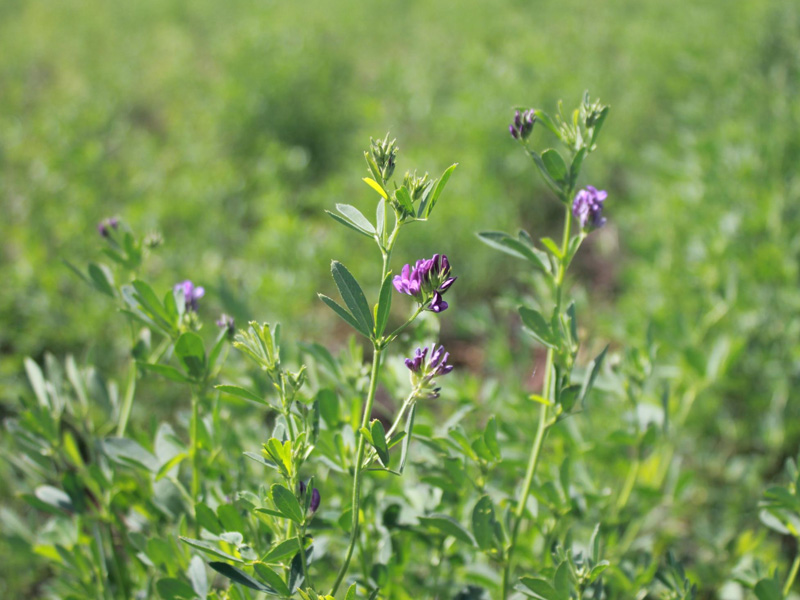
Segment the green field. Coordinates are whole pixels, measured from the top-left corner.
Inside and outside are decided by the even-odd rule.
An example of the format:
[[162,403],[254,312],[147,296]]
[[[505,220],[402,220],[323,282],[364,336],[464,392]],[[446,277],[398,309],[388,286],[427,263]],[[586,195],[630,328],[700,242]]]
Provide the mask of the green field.
[[[553,2],[496,1],[320,2],[143,0],[135,3],[4,1],[0,10],[0,418],[17,412],[19,396],[30,395],[22,360],[71,354],[122,381],[129,352],[128,327],[111,305],[77,278],[64,261],[84,266],[103,246],[95,225],[106,216],[118,215],[140,236],[156,231],[164,240],[147,264],[146,279],[162,294],[177,281],[190,278],[208,290],[200,310],[210,339],[213,320],[224,310],[242,326],[249,320],[280,322],[289,341],[320,341],[333,350],[346,347],[348,332],[317,299],[316,292],[334,293],[329,261],[342,260],[365,287],[377,289],[374,248],[368,239],[349,235],[324,213],[338,202],[352,203],[372,218],[376,197],[364,183],[363,152],[371,137],[396,136],[400,149],[398,173],[414,168],[437,175],[454,162],[459,164],[431,224],[410,227],[393,254],[400,265],[437,252],[447,253],[459,277],[441,335],[463,374],[451,398],[461,406],[476,397],[482,411],[535,423],[534,410],[515,401],[507,410],[497,386],[521,388],[541,353],[515,333],[514,308],[532,279],[517,264],[481,245],[475,231],[526,228],[538,239],[560,223],[558,204],[506,131],[515,106],[574,106],[586,90],[611,106],[601,149],[585,166],[584,182],[608,190],[607,226],[589,238],[572,272],[582,326],[594,341],[582,361],[608,341],[619,355],[657,340],[657,378],[692,407],[676,437],[682,472],[669,502],[642,524],[652,549],[673,549],[704,598],[746,599],[733,580],[757,560],[784,573],[798,551],[794,538],[768,531],[759,521],[758,501],[800,446],[800,411],[795,392],[800,376],[800,4],[786,0]],[[0,543],[0,597],[48,597],[39,585],[53,573],[13,540]],[[170,420],[181,392],[157,382],[144,385],[131,420],[149,432],[161,418]],[[30,526],[38,517],[14,496],[24,485],[15,467],[2,463],[3,505],[22,513]],[[623,409],[608,398],[582,427],[610,432]],[[624,478],[626,457],[604,453],[599,441],[586,463]],[[554,438],[548,473],[574,450],[565,434]],[[509,432],[509,444],[524,469],[524,456]],[[433,418],[445,418],[453,406],[436,405]],[[415,573],[408,577],[423,589],[426,575]],[[248,432],[256,451],[262,441],[257,430]],[[394,589],[389,597],[413,597]]]

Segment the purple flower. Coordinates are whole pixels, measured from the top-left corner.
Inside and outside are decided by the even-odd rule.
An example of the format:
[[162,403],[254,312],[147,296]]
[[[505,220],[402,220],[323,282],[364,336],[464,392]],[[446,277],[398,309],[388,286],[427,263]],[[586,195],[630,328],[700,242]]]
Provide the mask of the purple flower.
[[318,509],[321,503],[321,497],[320,493],[317,488],[314,488],[311,495],[311,500],[309,506],[309,512],[313,515]]
[[[318,509],[321,503],[321,497],[320,493],[317,488],[313,488],[310,499],[308,513],[309,511],[309,516],[314,514]],[[307,491],[307,484],[301,480],[298,485],[299,487],[299,492],[301,499],[305,499],[305,495]]]
[[221,329],[227,330],[228,337],[233,337],[235,333],[235,323],[234,318],[224,313],[220,317],[216,322],[216,325]]
[[533,129],[534,124],[536,120],[535,114],[533,108],[522,112],[516,110],[513,123],[509,125],[509,132],[514,139],[523,140],[529,137]]
[[425,308],[437,313],[444,311],[449,305],[443,300],[442,296],[452,285],[457,278],[450,276],[451,268],[446,255],[435,254],[431,259],[419,259],[413,267],[407,263],[403,268],[400,275],[394,277],[393,284],[398,292],[414,297],[422,305],[430,304]]
[[603,204],[607,197],[607,191],[599,191],[592,186],[587,186],[586,189],[580,190],[575,197],[572,206],[572,212],[574,216],[579,222],[582,229],[593,229],[601,227],[605,224],[606,220],[602,215]]
[[197,311],[197,301],[204,296],[205,291],[202,286],[195,286],[191,280],[186,280],[173,286],[175,291],[182,290],[184,294],[185,304],[186,311]]
[[442,345],[435,349],[428,358],[429,347],[419,348],[415,351],[414,357],[405,359],[405,364],[412,374],[412,380],[414,385],[418,387],[420,391],[427,391],[427,397],[433,399],[439,396],[440,388],[437,388],[432,378],[445,375],[451,372],[454,367],[447,364],[449,353],[445,352]]
[[108,237],[110,234],[110,229],[118,229],[119,224],[119,220],[115,217],[111,217],[100,222],[97,226],[98,231],[102,237]]

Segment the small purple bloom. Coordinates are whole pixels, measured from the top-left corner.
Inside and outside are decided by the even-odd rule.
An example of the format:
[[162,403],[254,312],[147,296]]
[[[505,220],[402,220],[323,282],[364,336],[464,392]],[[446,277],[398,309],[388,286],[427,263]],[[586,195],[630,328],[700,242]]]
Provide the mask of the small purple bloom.
[[533,129],[534,124],[536,120],[534,109],[530,109],[522,112],[516,110],[513,123],[509,125],[509,132],[514,139],[527,139],[530,135]]
[[185,307],[187,311],[197,311],[198,300],[204,296],[205,291],[202,286],[195,286],[191,280],[186,280],[173,286],[175,290],[183,290],[185,302]]
[[317,488],[314,488],[311,495],[311,499],[309,507],[309,512],[313,515],[318,509],[321,503],[321,497],[320,493]]
[[440,293],[436,291],[431,302],[428,309],[435,313],[440,313],[447,309],[449,305],[442,297]]
[[579,222],[582,229],[593,229],[601,227],[605,224],[606,220],[602,215],[603,204],[607,197],[607,191],[599,191],[592,186],[587,186],[586,189],[580,190],[575,197],[572,206],[572,212],[574,216]]
[[428,398],[434,399],[439,397],[440,388],[435,385],[433,378],[446,375],[454,369],[453,365],[448,365],[449,353],[445,352],[443,346],[434,349],[429,358],[426,360],[429,351],[428,347],[416,350],[413,358],[405,359],[405,364],[412,374],[412,381],[418,388],[420,392],[426,391]]
[[299,493],[301,497],[305,495],[306,490],[306,486],[307,487],[305,482],[301,480],[298,485],[299,489]]
[[227,330],[228,337],[233,337],[235,333],[235,323],[234,318],[224,313],[220,317],[216,322],[216,325],[221,329]]
[[434,312],[443,312],[449,305],[441,298],[445,291],[450,288],[455,281],[456,277],[450,277],[451,267],[446,255],[435,254],[431,259],[419,259],[413,267],[407,263],[403,268],[400,275],[394,277],[393,284],[398,292],[414,297],[422,305],[430,304],[425,308]]
[[97,226],[98,231],[102,237],[108,237],[110,234],[110,229],[117,230],[119,225],[119,220],[115,217],[111,217],[100,222]]

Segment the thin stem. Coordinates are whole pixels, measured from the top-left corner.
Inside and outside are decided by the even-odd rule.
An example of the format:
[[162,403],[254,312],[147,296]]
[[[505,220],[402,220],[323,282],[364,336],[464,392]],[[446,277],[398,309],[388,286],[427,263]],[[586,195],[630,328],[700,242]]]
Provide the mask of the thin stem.
[[783,598],[787,597],[791,590],[793,584],[800,568],[800,551],[798,551],[790,570],[785,583],[783,590]]
[[135,361],[132,361],[131,364],[127,382],[125,395],[117,429],[117,437],[122,437],[124,436],[132,408],[132,404],[135,393],[136,384],[137,366]]
[[[363,462],[366,448],[365,437],[358,430],[358,443],[355,462],[351,504],[352,516],[350,540],[344,561],[333,585],[330,595],[335,595],[347,572],[359,531],[359,512],[361,477],[363,470],[361,466]],[[377,346],[374,351],[367,399],[362,418],[361,428],[366,428],[369,423],[377,387],[381,350]]]
[[[513,555],[525,510],[526,503],[530,493],[542,446],[547,429],[548,405],[542,404],[540,408],[538,428],[531,452],[526,473],[525,481],[515,509],[511,539],[505,560],[502,584],[502,599],[507,598],[509,587]],[[549,351],[547,363],[548,367],[548,373],[547,380],[552,369],[552,351]],[[549,389],[546,389],[544,397],[549,397]],[[545,386],[549,388],[549,381]]]
[[418,307],[409,319],[390,334],[387,336],[385,336],[385,345],[392,342],[401,332],[415,320],[424,309],[423,305]]
[[[191,402],[190,439],[190,454],[192,466],[191,493],[192,501],[196,504],[199,500],[200,482],[200,472],[198,447],[199,427],[199,395],[193,388]],[[199,538],[200,530],[200,526],[195,514],[195,533]]]
[[306,588],[313,588],[308,571],[307,560],[304,545],[305,531],[305,527],[302,527],[300,536],[296,539],[298,539],[299,554],[300,554],[302,571]]
[[[386,441],[389,441],[397,428],[399,427],[403,419],[405,412],[413,405],[416,400],[418,392],[417,388],[414,389],[404,401],[402,406],[389,430],[385,434]],[[364,469],[370,464],[377,454],[374,450],[371,449],[365,460]]]
[[[517,502],[514,517],[511,538],[506,554],[503,574],[501,599],[505,600],[508,596],[513,556],[526,506],[531,490],[540,455],[541,448],[548,429],[548,404],[541,404],[537,431],[531,451],[522,490]],[[560,313],[562,302],[562,289],[567,265],[565,259],[569,242],[572,214],[568,203],[565,212],[565,217],[561,251],[562,257],[559,263],[555,281],[556,313]],[[546,357],[543,397],[549,401],[553,393],[553,386],[552,375],[555,356],[553,349],[549,347]]]

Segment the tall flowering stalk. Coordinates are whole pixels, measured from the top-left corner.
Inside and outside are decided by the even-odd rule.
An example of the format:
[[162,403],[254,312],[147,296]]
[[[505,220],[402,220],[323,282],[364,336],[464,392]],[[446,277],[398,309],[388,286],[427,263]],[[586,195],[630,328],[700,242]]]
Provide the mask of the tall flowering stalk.
[[[437,254],[429,259],[419,259],[414,265],[406,264],[399,275],[393,277],[390,266],[393,249],[399,233],[403,226],[416,221],[427,221],[456,165],[449,167],[437,181],[407,173],[399,187],[390,183],[395,169],[398,150],[394,140],[389,141],[388,135],[382,140],[374,140],[365,155],[370,176],[363,179],[379,196],[374,224],[353,205],[336,204],[336,213],[328,212],[335,220],[358,233],[374,240],[382,257],[381,282],[377,304],[371,308],[361,287],[351,273],[339,261],[332,262],[332,276],[345,306],[320,293],[320,299],[354,329],[369,340],[373,349],[367,394],[363,407],[360,427],[356,433],[357,445],[353,463],[353,481],[351,499],[351,530],[347,549],[330,594],[335,595],[346,575],[359,534],[359,516],[363,473],[376,455],[386,469],[389,465],[388,443],[406,411],[412,408],[417,398],[426,391],[429,383],[415,382],[414,389],[404,403],[388,436],[379,420],[370,421],[381,369],[382,359],[387,347],[425,310],[440,314],[449,307],[442,297],[456,279],[451,276],[451,266],[446,256]],[[393,288],[398,292],[412,297],[418,305],[410,317],[396,329],[387,333]],[[411,431],[406,431],[406,440],[410,440]],[[367,445],[372,449],[367,457]]]
[[[604,357],[605,350],[590,364],[583,385],[573,384],[572,373],[579,346],[574,304],[565,302],[564,287],[566,273],[578,249],[589,232],[605,223],[602,212],[607,193],[590,186],[578,191],[577,183],[583,161],[595,148],[597,137],[609,110],[598,102],[591,102],[586,94],[582,103],[569,118],[564,119],[560,110],[554,119],[540,109],[517,110],[509,129],[511,136],[521,144],[534,163],[546,183],[564,206],[564,221],[560,244],[548,237],[541,240],[542,249],[536,247],[530,235],[522,230],[517,238],[498,232],[483,232],[478,235],[486,243],[508,254],[527,260],[546,278],[553,293],[551,314],[547,315],[531,307],[521,306],[519,312],[526,332],[547,348],[544,370],[544,381],[541,394],[532,394],[529,398],[539,404],[538,424],[530,452],[526,472],[514,506],[509,539],[494,555],[503,564],[502,599],[507,598],[510,592],[514,555],[544,442],[550,428],[577,404],[582,402],[590,389]],[[570,155],[567,162],[556,149],[545,149],[541,154],[531,148],[530,139],[536,123],[540,123],[559,139]]]

